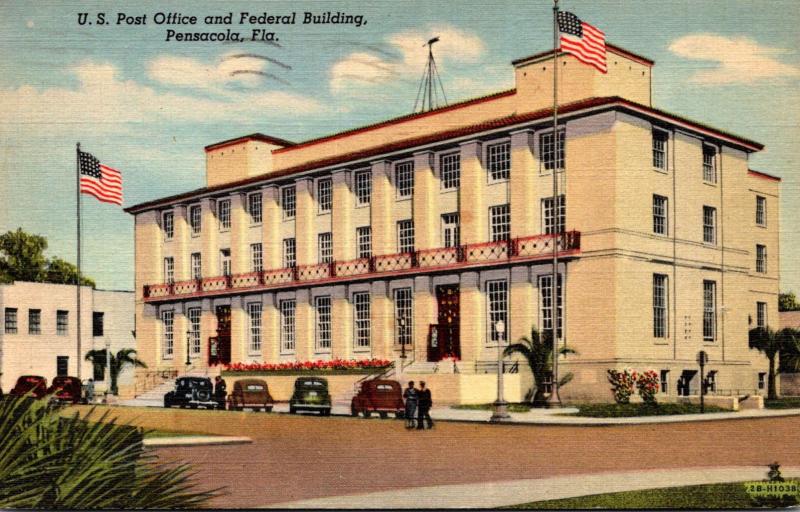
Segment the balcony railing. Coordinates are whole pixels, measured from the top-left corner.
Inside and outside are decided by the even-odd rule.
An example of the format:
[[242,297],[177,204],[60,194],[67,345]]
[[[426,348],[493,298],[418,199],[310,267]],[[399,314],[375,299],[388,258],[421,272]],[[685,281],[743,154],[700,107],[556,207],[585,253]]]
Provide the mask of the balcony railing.
[[340,280],[344,281],[365,276],[395,273],[423,272],[453,268],[539,259],[551,255],[554,242],[558,244],[558,251],[564,255],[575,253],[580,249],[580,232],[572,231],[553,235],[539,235],[492,242],[463,245],[455,247],[429,249],[397,254],[376,256],[346,261],[333,261],[329,263],[275,269],[232,275],[227,275],[163,284],[144,285],[143,295],[146,300],[156,301],[192,295],[257,288],[275,288],[321,281]]

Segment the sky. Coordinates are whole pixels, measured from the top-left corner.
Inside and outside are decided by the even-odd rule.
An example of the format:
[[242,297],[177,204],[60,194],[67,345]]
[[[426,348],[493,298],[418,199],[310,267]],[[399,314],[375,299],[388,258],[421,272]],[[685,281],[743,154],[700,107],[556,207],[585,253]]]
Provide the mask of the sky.
[[[48,254],[76,261],[75,143],[124,175],[125,206],[204,186],[204,145],[254,132],[299,141],[411,113],[426,56],[423,45],[432,35],[441,37],[434,50],[449,102],[514,87],[511,60],[552,48],[552,2],[512,0],[441,2],[399,1],[251,2],[1,2],[0,13],[0,232],[19,228],[48,237]],[[605,31],[608,41],[654,60],[653,105],[763,143],[766,150],[751,156],[751,168],[782,177],[781,226],[781,290],[800,292],[800,175],[794,164],[800,160],[800,35],[800,3],[793,1],[715,1],[560,0],[560,6]],[[103,289],[133,289],[133,219],[120,208],[83,197],[83,271]],[[297,24],[264,26],[278,41],[214,42],[164,41],[168,32],[239,32],[249,40],[251,25],[238,25],[242,12],[283,16],[297,11]],[[339,12],[364,18],[362,24],[303,24],[304,13]],[[157,13],[199,17],[196,26],[156,24]],[[204,16],[232,14],[233,25],[204,26]],[[79,13],[87,13],[92,24],[79,25]],[[98,26],[96,13],[105,13],[108,24]],[[116,24],[120,12],[133,24]]]

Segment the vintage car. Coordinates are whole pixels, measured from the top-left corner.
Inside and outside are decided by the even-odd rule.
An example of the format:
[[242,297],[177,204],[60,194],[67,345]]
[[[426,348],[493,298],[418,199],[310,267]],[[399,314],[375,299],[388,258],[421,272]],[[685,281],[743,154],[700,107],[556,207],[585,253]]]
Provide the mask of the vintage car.
[[51,401],[58,403],[66,403],[77,404],[81,402],[82,396],[82,383],[77,377],[65,376],[56,376],[53,380],[50,386],[47,390],[47,394],[51,395]]
[[317,377],[301,377],[296,380],[293,394],[290,400],[289,413],[294,414],[299,411],[318,411],[321,415],[326,416],[330,415],[331,409],[331,398],[328,389],[328,383],[326,379]]
[[210,379],[203,377],[179,377],[176,381],[174,390],[169,392],[164,395],[164,407],[169,408],[174,406],[178,406],[182,408],[188,407],[194,409],[199,407],[203,407],[207,409],[224,408],[224,401],[220,404],[213,395],[213,387]]
[[352,399],[351,404],[351,416],[357,416],[360,412],[366,418],[370,416],[373,412],[377,412],[381,418],[386,418],[390,412],[396,415],[394,417],[401,418],[404,414],[404,405],[401,385],[396,380],[372,379],[361,383],[357,393]]
[[19,377],[14,388],[8,393],[13,396],[21,396],[30,392],[36,399],[41,398],[47,393],[47,379],[41,376],[24,375]]
[[250,408],[254,411],[263,410],[270,413],[273,409],[274,401],[269,392],[267,384],[264,380],[258,379],[243,379],[235,382],[233,390],[228,399],[228,410],[242,410],[246,408]]

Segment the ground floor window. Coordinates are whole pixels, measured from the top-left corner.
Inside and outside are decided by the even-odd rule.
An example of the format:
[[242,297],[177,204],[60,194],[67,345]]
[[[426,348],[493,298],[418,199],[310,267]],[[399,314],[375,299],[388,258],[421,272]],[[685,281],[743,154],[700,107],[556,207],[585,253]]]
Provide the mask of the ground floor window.
[[57,362],[56,360],[57,370],[57,376],[68,376],[68,366],[69,356],[57,356]]
[[188,308],[187,313],[189,324],[189,333],[190,355],[195,357],[200,355],[201,349],[200,327],[201,315],[201,308]]
[[295,350],[295,321],[296,301],[293,299],[281,300],[279,304],[281,317],[280,318],[281,352],[284,353],[293,353]]
[[508,283],[506,279],[486,281],[487,318],[491,343],[507,342],[507,338],[505,332],[501,333],[498,330],[498,323],[502,322],[506,331],[508,326]]
[[767,303],[763,302],[757,302],[757,320],[756,324],[758,328],[762,328],[762,329],[767,327]]
[[370,297],[369,292],[357,292],[353,294],[354,320],[354,331],[355,335],[354,344],[354,349],[366,349],[370,347]]
[[408,346],[412,344],[413,312],[413,294],[411,288],[399,288],[394,290],[395,324],[395,344]]
[[173,357],[174,349],[174,333],[173,329],[174,321],[174,310],[164,310],[161,312],[162,328],[162,355],[163,359],[170,359]]
[[[553,298],[552,275],[544,275],[539,277],[540,314],[541,332],[552,332],[553,328]],[[561,338],[563,334],[563,296],[562,275],[558,273],[556,291],[557,317],[557,337]]]
[[665,394],[669,394],[669,370],[664,370],[662,369],[660,373],[660,389],[661,393]]
[[668,286],[667,288],[668,279],[666,275],[660,274],[653,274],[653,336],[656,338],[668,338]]
[[767,374],[764,372],[759,372],[757,378],[758,386],[758,390],[764,390],[766,386],[766,378]]
[[703,281],[703,339],[706,341],[714,341],[716,337],[716,283],[713,281]]
[[249,329],[249,352],[252,354],[260,354],[262,342],[262,304],[259,302],[248,303],[247,308],[250,326]]
[[316,345],[317,351],[330,351],[332,342],[332,323],[331,300],[331,296],[320,296],[315,298],[316,320]]

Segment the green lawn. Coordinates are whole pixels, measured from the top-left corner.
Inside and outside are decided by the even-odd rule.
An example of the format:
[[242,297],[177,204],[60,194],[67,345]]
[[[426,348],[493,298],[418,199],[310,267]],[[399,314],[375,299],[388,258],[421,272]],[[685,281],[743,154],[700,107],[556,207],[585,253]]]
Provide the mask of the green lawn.
[[[471,410],[492,410],[495,405],[491,404],[464,404],[454,405],[450,407],[454,409]],[[509,403],[508,408],[509,412],[519,413],[520,412],[527,412],[531,409],[531,405],[526,403]]]
[[764,403],[766,408],[771,409],[781,409],[796,408],[800,408],[800,397],[785,397],[775,400],[769,400],[765,399]]
[[[580,411],[573,416],[608,418],[664,415],[700,414],[700,406],[692,404],[662,403],[653,406],[649,406],[641,403],[635,404],[586,404],[570,404],[570,406],[577,407]],[[731,412],[720,407],[705,405],[705,413],[718,412]]]

